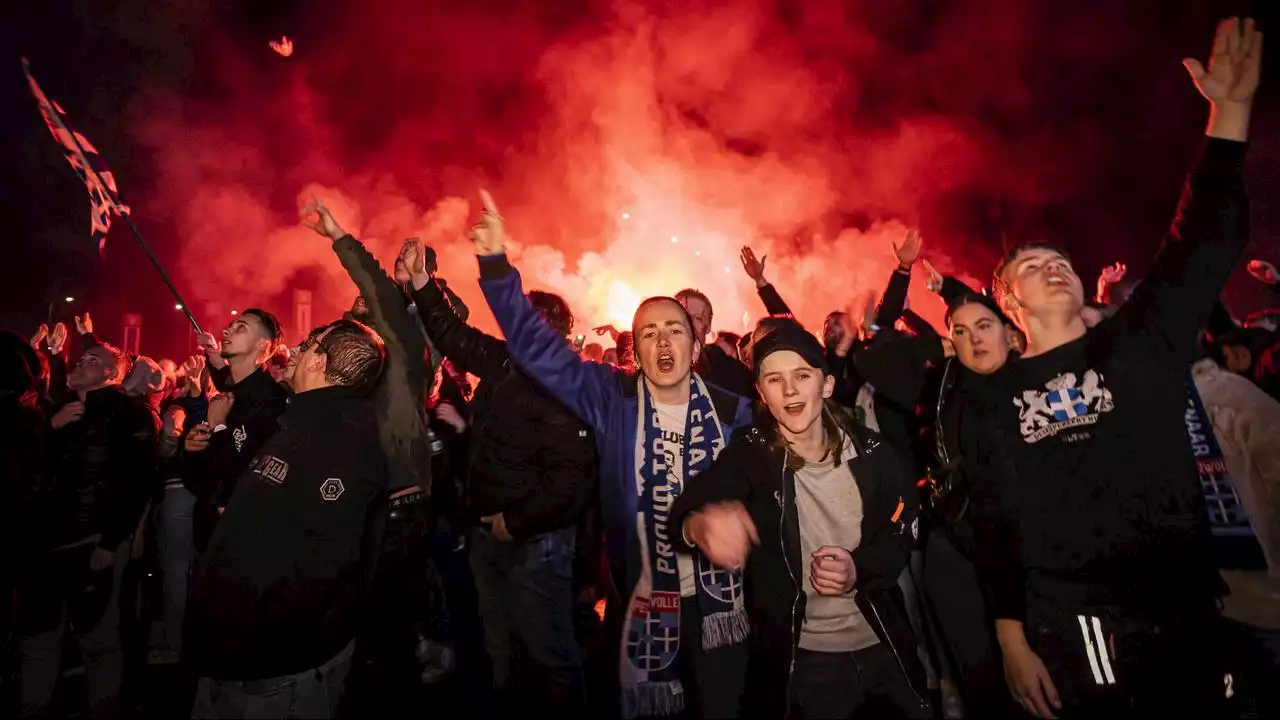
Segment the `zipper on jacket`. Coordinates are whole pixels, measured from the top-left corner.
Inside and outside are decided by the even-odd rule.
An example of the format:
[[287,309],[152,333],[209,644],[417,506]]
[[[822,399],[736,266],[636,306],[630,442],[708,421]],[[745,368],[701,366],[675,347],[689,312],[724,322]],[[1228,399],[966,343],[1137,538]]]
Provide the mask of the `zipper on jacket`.
[[928,706],[916,689],[901,657],[889,633],[880,616],[873,600],[868,595],[867,604],[871,609],[894,656],[897,661],[902,672],[904,679],[923,708]]
[[794,594],[790,617],[789,631],[790,641],[790,654],[784,702],[785,706],[784,718],[789,718],[792,704],[791,689],[791,684],[795,666],[796,648],[798,644],[798,640],[795,635],[796,616],[799,594],[803,589],[797,581],[793,570],[790,564],[785,543],[785,536],[786,510],[788,502],[786,479],[787,462],[789,458],[789,451],[785,451],[781,473],[782,501],[780,511],[779,540],[784,560],[793,584]]

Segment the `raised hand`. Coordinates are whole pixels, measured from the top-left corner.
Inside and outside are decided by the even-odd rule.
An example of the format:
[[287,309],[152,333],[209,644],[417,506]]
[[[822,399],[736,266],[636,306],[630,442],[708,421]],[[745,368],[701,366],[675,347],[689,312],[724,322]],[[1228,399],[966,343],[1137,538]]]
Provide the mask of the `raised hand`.
[[744,270],[749,277],[756,282],[758,287],[763,287],[768,284],[764,277],[764,271],[767,255],[762,256],[758,261],[752,249],[745,245],[741,250],[740,257]]
[[917,260],[922,247],[922,238],[917,229],[911,229],[906,234],[902,243],[893,245],[894,253],[899,263],[899,267],[904,270],[909,269]]
[[1097,280],[1096,294],[1095,299],[1100,302],[1108,303],[1110,296],[1110,290],[1123,279],[1127,271],[1127,265],[1118,262],[1113,265],[1105,267],[1101,271]]
[[926,288],[930,291],[936,294],[941,294],[944,283],[944,279],[941,273],[934,268],[925,257],[920,259],[929,274],[926,280]]
[[301,223],[321,236],[336,241],[345,235],[345,231],[341,228],[333,217],[331,212],[323,202],[313,195],[312,202],[303,207],[300,211]]
[[1216,106],[1227,104],[1251,104],[1259,82],[1263,46],[1263,34],[1256,29],[1253,19],[1242,20],[1232,17],[1221,22],[1218,27],[1207,69],[1195,58],[1184,58],[1183,63],[1202,95]]
[[226,361],[221,355],[221,346],[219,342],[212,333],[206,332],[197,335],[196,345],[203,352],[209,366],[213,368],[221,368],[226,365]]
[[94,332],[92,319],[88,311],[86,311],[83,316],[74,316],[75,325],[78,333],[82,335],[89,334]]
[[49,339],[49,344],[50,352],[54,355],[60,355],[65,346],[68,336],[68,330],[64,323],[59,322],[54,327]]
[[290,57],[293,53],[294,47],[292,42],[287,36],[283,36],[279,41],[269,41],[269,47],[274,51],[283,57]]
[[479,222],[471,230],[469,236],[475,247],[478,256],[494,256],[503,254],[505,250],[505,223],[491,195],[483,188],[479,192],[483,205]]
[[430,275],[426,266],[426,251],[419,238],[409,238],[403,242],[399,257],[410,277],[410,281],[415,289],[422,289],[430,280]]
[[705,556],[720,568],[737,569],[743,566],[753,546],[758,546],[760,541],[757,530],[746,509],[740,502],[727,502],[709,505],[689,516],[683,523],[683,531],[690,542],[702,551]]
[[1270,285],[1275,285],[1280,284],[1280,274],[1272,263],[1256,259],[1248,262],[1247,268],[1249,273],[1256,279],[1265,284]]
[[39,349],[39,344],[47,338],[49,334],[49,328],[47,324],[41,324],[30,339],[30,345],[34,348]]
[[604,325],[593,328],[594,333],[598,336],[602,336],[607,332],[616,343],[620,332],[613,325]]

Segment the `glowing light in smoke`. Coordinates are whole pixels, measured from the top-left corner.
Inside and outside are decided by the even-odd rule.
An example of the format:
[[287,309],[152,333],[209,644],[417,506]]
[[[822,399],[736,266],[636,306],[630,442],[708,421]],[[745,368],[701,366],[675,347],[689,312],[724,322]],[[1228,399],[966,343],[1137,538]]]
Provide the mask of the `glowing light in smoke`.
[[630,219],[630,213],[625,212],[621,214],[621,219],[625,221]]
[[624,281],[614,280],[609,286],[605,305],[607,321],[620,329],[629,329],[636,309],[642,299],[640,294]]
[[67,296],[64,298],[65,302],[69,303],[74,302],[74,297],[70,296]]
[[181,310],[183,309],[183,305],[181,304],[175,304],[175,310]]
[[678,241],[678,237],[673,235],[670,239],[672,243],[677,243]]
[[232,309],[230,314],[233,316],[239,315],[238,314],[238,310],[234,309]]

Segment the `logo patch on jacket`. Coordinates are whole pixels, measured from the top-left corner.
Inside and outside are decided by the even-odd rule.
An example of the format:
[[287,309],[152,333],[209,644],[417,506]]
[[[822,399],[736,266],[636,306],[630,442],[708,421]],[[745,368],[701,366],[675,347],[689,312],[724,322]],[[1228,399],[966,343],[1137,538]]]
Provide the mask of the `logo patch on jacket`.
[[257,456],[251,463],[250,469],[265,480],[277,485],[282,485],[287,475],[289,468],[288,462],[270,455]]
[[242,425],[233,431],[232,435],[235,445],[236,451],[240,452],[244,443],[247,438],[247,433]]
[[329,478],[320,486],[320,492],[323,500],[332,502],[338,500],[345,489],[342,482],[339,478]]

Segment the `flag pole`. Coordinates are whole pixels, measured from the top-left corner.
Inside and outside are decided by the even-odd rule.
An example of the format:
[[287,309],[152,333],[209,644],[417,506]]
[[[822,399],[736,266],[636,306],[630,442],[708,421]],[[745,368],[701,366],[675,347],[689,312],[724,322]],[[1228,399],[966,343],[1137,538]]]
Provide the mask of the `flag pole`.
[[194,317],[188,305],[183,299],[138,229],[128,214],[119,214],[120,218],[124,220],[131,230],[136,240],[145,253],[162,280],[197,334],[202,335],[204,331]]

